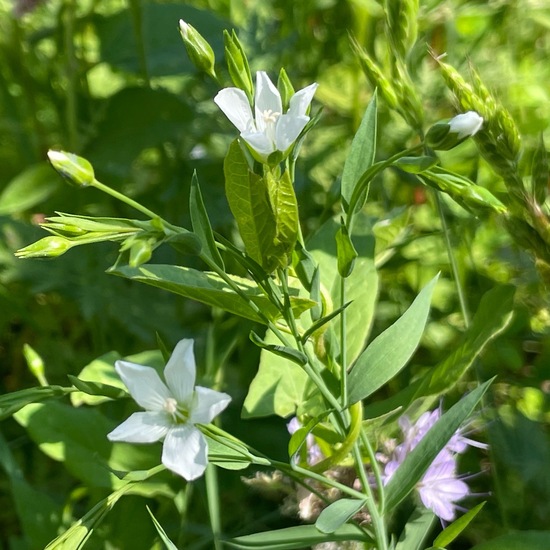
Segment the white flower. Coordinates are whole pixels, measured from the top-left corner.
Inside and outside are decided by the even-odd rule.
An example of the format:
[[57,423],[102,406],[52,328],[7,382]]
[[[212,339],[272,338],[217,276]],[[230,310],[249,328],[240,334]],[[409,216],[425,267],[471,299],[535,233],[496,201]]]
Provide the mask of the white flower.
[[282,114],[282,104],[281,95],[266,73],[259,70],[256,74],[256,85],[254,101],[254,116],[245,92],[238,88],[233,87],[222,89],[216,96],[214,100],[227,117],[239,130],[241,136],[263,161],[271,154],[276,151],[286,152],[296,140],[310,119],[306,113],[318,85],[314,83],[299,91],[290,98],[287,114]]
[[458,115],[449,121],[450,132],[457,134],[458,139],[461,139],[475,135],[481,128],[484,120],[476,111],[470,111]]
[[208,461],[207,454],[208,450],[206,439],[194,424],[208,424],[227,407],[231,399],[230,395],[195,385],[196,370],[192,339],[183,339],[177,345],[164,370],[165,384],[153,368],[124,361],[117,361],[115,365],[116,370],[134,399],[145,411],[132,414],[128,419],[108,434],[108,440],[135,443],[151,443],[163,439],[162,462],[166,467],[189,481],[198,478],[204,473]]

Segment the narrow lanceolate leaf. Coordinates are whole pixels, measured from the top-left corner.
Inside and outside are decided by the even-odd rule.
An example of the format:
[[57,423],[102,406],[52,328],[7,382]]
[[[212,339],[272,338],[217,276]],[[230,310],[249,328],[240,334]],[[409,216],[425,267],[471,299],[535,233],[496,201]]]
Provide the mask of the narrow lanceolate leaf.
[[534,154],[532,164],[532,191],[536,201],[540,205],[544,204],[548,193],[548,183],[550,176],[547,152],[542,134],[541,133],[539,144]]
[[395,547],[395,550],[422,550],[426,549],[426,543],[437,519],[434,513],[430,510],[422,507],[417,507],[408,520],[403,530]]
[[375,157],[376,147],[377,125],[377,98],[375,92],[366,110],[359,128],[352,142],[350,151],[344,165],[341,184],[341,193],[345,211],[348,208],[353,192],[363,173],[372,166]]
[[59,386],[44,386],[42,387],[30,388],[10,393],[0,396],[0,420],[7,418],[15,413],[30,403],[37,403],[53,397],[61,397],[76,391],[75,388],[67,388]]
[[510,324],[513,314],[515,287],[511,285],[499,285],[486,293],[482,299],[471,325],[464,336],[462,341],[446,359],[427,374],[417,392],[416,397],[446,393],[460,380],[489,343],[503,331]]
[[550,531],[538,531],[532,530],[530,531],[523,531],[508,533],[482,543],[473,547],[472,550],[540,550],[550,548]]
[[224,270],[224,264],[216,245],[210,221],[205,207],[196,173],[194,171],[191,184],[189,208],[193,230],[195,234],[201,242],[203,255],[204,254],[213,262]]
[[284,550],[301,550],[325,542],[329,542],[350,541],[355,540],[373,544],[373,540],[359,527],[354,525],[346,524],[333,533],[327,534],[322,533],[313,525],[304,525],[276,530],[257,533],[250,535],[243,536],[224,541],[224,544],[230,548],[241,549]]
[[449,525],[435,538],[433,545],[436,547],[446,547],[454,541],[460,534],[471,522],[483,508],[487,501],[479,503],[479,504]]
[[418,346],[426,324],[430,308],[431,297],[438,278],[437,275],[420,293],[409,308],[397,321],[374,340],[359,357],[349,376],[348,383],[350,390],[349,403],[353,403],[367,397],[379,389],[396,375],[407,363]]
[[346,278],[350,276],[353,270],[356,258],[357,258],[358,254],[354,246],[348,231],[343,222],[342,223],[336,234],[337,256],[337,262],[339,275],[343,278]]
[[362,509],[365,505],[365,501],[363,500],[347,498],[341,498],[332,503],[322,511],[314,525],[323,533],[333,533],[347,522],[351,517]]
[[276,177],[270,172],[267,173],[265,178],[270,202],[275,222],[275,233],[271,252],[272,256],[270,259],[274,264],[283,267],[288,266],[290,255],[294,248],[298,235],[299,223],[298,206],[292,182],[288,170],[280,177]]
[[276,226],[268,195],[266,182],[259,176],[250,171],[246,159],[237,139],[230,146],[224,162],[224,168],[226,195],[232,213],[236,221],[247,252],[256,262],[269,271],[274,267],[270,263],[266,254],[271,251],[276,233]]
[[160,538],[164,544],[167,550],[178,550],[176,545],[169,538],[161,525],[155,517],[148,506],[146,506],[147,510],[150,515],[154,525],[158,533]]
[[402,500],[406,498],[420,480],[428,468],[453,435],[468,418],[487,390],[492,381],[490,380],[478,387],[456,404],[441,417],[408,455],[394,473],[386,487],[386,493],[385,510],[392,511]]
[[261,348],[271,352],[274,354],[289,360],[301,366],[307,364],[308,360],[307,356],[303,353],[290,347],[266,343],[253,331],[251,331],[250,336],[251,341]]
[[[266,322],[229,284],[214,273],[204,272],[187,267],[155,264],[134,268],[123,266],[109,272],[151,285],[200,302],[255,321]],[[231,279],[244,295],[254,303],[268,319],[273,320],[280,316],[280,312],[252,281],[231,275]],[[290,298],[293,311],[298,316],[315,305],[314,301],[296,296]],[[299,291],[291,289],[291,293]]]

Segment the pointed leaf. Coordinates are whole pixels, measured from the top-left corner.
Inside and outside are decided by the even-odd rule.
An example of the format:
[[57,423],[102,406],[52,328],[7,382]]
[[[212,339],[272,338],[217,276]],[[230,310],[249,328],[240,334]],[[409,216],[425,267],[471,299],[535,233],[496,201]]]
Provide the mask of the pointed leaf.
[[360,356],[349,375],[348,385],[350,389],[349,402],[353,403],[367,397],[379,389],[396,375],[407,363],[419,344],[429,314],[431,298],[438,276],[436,276],[419,294],[407,311],[391,326],[375,339]]
[[404,528],[396,545],[395,550],[424,550],[426,547],[426,541],[437,520],[437,518],[431,510],[423,508],[416,508]]
[[[167,290],[174,293],[258,322],[263,322],[262,318],[253,310],[243,298],[232,289],[230,285],[214,273],[204,272],[187,267],[155,264],[134,268],[123,266],[110,271],[111,273]],[[278,310],[258,287],[249,280],[231,275],[232,280],[262,311],[269,319],[276,319],[280,315]],[[291,293],[296,293],[291,298],[292,309],[297,317],[316,304],[312,301],[298,296],[298,289],[291,289]]]
[[321,512],[315,524],[315,525],[322,533],[333,533],[348,521],[351,517],[362,509],[365,505],[365,500],[346,498],[341,498],[332,503]]
[[282,345],[269,344],[264,341],[253,331],[251,331],[250,336],[251,341],[259,347],[279,356],[289,360],[301,366],[307,364],[308,360],[306,355],[299,351]]
[[75,391],[75,388],[66,388],[59,386],[44,386],[42,387],[30,388],[23,390],[13,392],[0,396],[0,420],[7,418],[15,413],[27,405],[33,403],[37,403],[53,397],[62,397]]
[[522,531],[504,534],[493,539],[474,546],[471,550],[540,550],[550,548],[550,531],[532,531]]
[[375,92],[366,110],[359,128],[352,142],[350,151],[346,160],[342,174],[341,189],[341,193],[345,210],[349,206],[353,192],[362,174],[371,167],[374,161],[376,149],[377,123],[377,98]]
[[341,277],[346,278],[351,275],[358,254],[354,246],[347,229],[342,221],[341,225],[336,235],[337,254],[338,264],[338,271]]
[[479,513],[485,505],[486,501],[479,504],[470,510],[446,527],[435,539],[433,545],[435,546],[446,547],[454,541]]
[[276,224],[271,206],[270,206],[266,182],[259,176],[250,171],[246,158],[237,139],[230,146],[224,163],[225,186],[228,203],[238,225],[239,231],[247,252],[252,258],[270,272],[274,266],[269,259],[276,234]]
[[436,457],[455,433],[468,418],[491,384],[492,380],[489,380],[464,397],[440,418],[407,456],[397,469],[386,486],[386,497],[385,506],[387,511],[392,511],[415,487]]
[[146,506],[147,510],[150,515],[154,525],[158,533],[161,540],[164,544],[167,550],[178,550],[177,546],[171,541],[162,527],[153,514],[148,506]]
[[198,178],[195,171],[193,174],[191,185],[189,207],[192,225],[194,233],[199,239],[202,245],[202,252],[213,262],[224,270],[224,264],[215,242],[213,232],[203,199],[199,185]]

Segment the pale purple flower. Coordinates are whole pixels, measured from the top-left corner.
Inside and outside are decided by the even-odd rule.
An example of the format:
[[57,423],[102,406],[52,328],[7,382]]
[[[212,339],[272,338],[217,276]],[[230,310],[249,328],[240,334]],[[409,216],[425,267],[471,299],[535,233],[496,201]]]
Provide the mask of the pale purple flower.
[[256,84],[254,102],[254,116],[247,97],[244,91],[235,87],[224,88],[215,96],[214,101],[240,132],[241,136],[251,149],[256,152],[260,160],[265,161],[272,152],[279,151],[285,153],[296,140],[310,119],[307,112],[318,84],[314,83],[299,91],[290,98],[288,111],[283,114],[282,100],[280,93],[270,79],[266,72],[258,71],[256,75]]
[[[430,509],[443,520],[450,521],[455,517],[456,503],[470,494],[468,486],[456,472],[457,463],[456,456],[464,452],[469,445],[487,449],[487,445],[478,442],[465,437],[460,428],[440,452],[423,476],[417,487],[420,498],[424,506]],[[404,415],[399,420],[399,424],[404,436],[403,442],[395,447],[389,460],[384,467],[383,481],[386,485],[395,472],[408,455],[416,446],[441,416],[441,408],[432,411],[423,413],[414,424]]]
[[164,370],[165,384],[153,368],[124,361],[117,361],[114,367],[134,399],[146,411],[133,413],[129,418],[107,435],[109,440],[133,443],[151,443],[163,439],[162,462],[166,467],[189,481],[200,477],[205,471],[208,461],[208,449],[206,439],[195,425],[209,423],[226,408],[231,400],[230,395],[195,385],[196,370],[192,339],[183,339],[177,345]]

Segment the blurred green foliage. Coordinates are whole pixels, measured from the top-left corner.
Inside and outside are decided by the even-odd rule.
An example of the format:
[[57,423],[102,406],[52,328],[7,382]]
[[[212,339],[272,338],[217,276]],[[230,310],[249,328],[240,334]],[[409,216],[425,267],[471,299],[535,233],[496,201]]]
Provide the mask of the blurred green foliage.
[[[183,227],[190,227],[188,200],[193,170],[197,170],[214,229],[228,236],[236,235],[223,191],[223,160],[233,131],[211,101],[219,86],[194,70],[186,55],[176,24],[183,17],[211,43],[219,63],[223,55],[223,29],[235,28],[248,53],[252,70],[265,69],[274,77],[283,65],[297,90],[312,81],[321,83],[315,100],[324,107],[321,123],[310,133],[297,168],[296,189],[304,234],[310,235],[335,212],[335,183],[372,91],[349,44],[349,33],[391,75],[388,38],[384,33],[382,4],[374,0],[196,0],[183,3],[109,0],[1,0],[0,9],[0,392],[14,391],[36,384],[24,361],[23,346],[29,343],[44,360],[48,383],[67,385],[67,374],[78,374],[91,360],[114,349],[122,355],[156,347],[156,332],[171,346],[184,335],[197,339],[200,364],[206,374],[222,362],[234,402],[225,421],[236,436],[246,430],[248,442],[275,457],[286,455],[285,425],[279,418],[240,422],[240,408],[260,357],[246,341],[252,324],[159,291],[102,273],[117,259],[110,245],[77,248],[54,262],[16,259],[13,252],[44,235],[37,224],[57,211],[88,215],[135,217],[133,212],[94,190],[75,189],[63,183],[45,162],[47,149],[57,148],[81,154],[91,161],[99,178]],[[515,321],[476,365],[482,379],[499,375],[488,403],[494,416],[486,436],[491,446],[489,472],[475,481],[480,492],[493,492],[489,502],[454,548],[464,548],[511,529],[548,528],[550,439],[550,303],[546,286],[540,282],[532,258],[514,245],[503,227],[489,215],[476,218],[442,195],[468,308],[475,312],[483,293],[497,283],[512,283],[518,287]],[[508,108],[520,130],[525,153],[522,162],[528,164],[542,132],[550,143],[550,9],[543,0],[420,0],[417,41],[406,63],[421,102],[426,127],[454,114],[453,103],[426,45],[465,75],[472,63],[492,93]],[[443,272],[433,298],[431,319],[413,363],[389,385],[396,393],[444,358],[465,328],[433,197],[410,173],[385,170],[372,186],[366,211],[372,222],[381,281],[373,335],[390,325],[437,272]],[[74,455],[63,469],[55,455],[63,445],[79,453],[74,441],[56,442],[55,433],[49,434],[49,450],[43,454],[14,420],[3,422],[0,454],[0,543],[7,548],[40,548],[107,494],[106,470],[88,468]],[[184,548],[209,548],[203,483],[183,491],[169,478],[148,505],[172,538]],[[237,475],[220,474],[224,528],[230,535],[290,524],[268,501],[242,485]],[[99,548],[107,538],[118,548],[155,548],[156,532],[140,496],[123,497],[89,544]],[[470,142],[441,155],[443,164],[501,196],[507,189]],[[414,134],[403,120],[380,101],[378,157],[383,160],[405,147]],[[79,427],[77,416],[94,412],[50,403],[27,410],[21,424],[56,418]],[[163,249],[155,252],[153,262],[194,266],[195,261]],[[109,452],[109,446],[87,434],[83,441],[100,456]],[[151,467],[155,449],[138,449],[136,460]],[[178,512],[187,509],[187,525],[178,525]],[[132,529],[122,528],[120,522],[131,515]],[[230,82],[221,68],[222,83]]]

